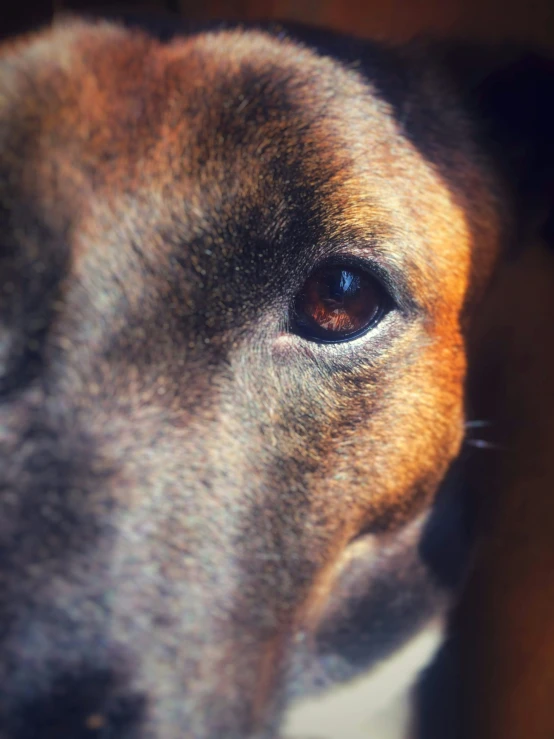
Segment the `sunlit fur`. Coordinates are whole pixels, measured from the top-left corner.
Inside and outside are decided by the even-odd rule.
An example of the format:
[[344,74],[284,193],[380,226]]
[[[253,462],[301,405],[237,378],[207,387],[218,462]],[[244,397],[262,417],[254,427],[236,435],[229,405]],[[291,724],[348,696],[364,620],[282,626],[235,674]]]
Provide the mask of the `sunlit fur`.
[[[209,31],[163,43],[136,29],[74,21],[6,45],[0,61],[0,288],[2,332],[0,431],[2,467],[0,641],[0,735],[5,739],[83,737],[102,726],[110,736],[157,739],[275,737],[286,701],[379,666],[448,608],[450,598],[440,541],[455,548],[443,515],[454,506],[431,506],[460,448],[463,435],[467,331],[501,246],[505,204],[502,188],[450,83],[420,48],[395,49],[321,36],[319,51],[284,29]],[[335,346],[311,342],[287,331],[290,305],[316,264],[335,254],[369,261],[387,282],[395,307],[366,336]]]

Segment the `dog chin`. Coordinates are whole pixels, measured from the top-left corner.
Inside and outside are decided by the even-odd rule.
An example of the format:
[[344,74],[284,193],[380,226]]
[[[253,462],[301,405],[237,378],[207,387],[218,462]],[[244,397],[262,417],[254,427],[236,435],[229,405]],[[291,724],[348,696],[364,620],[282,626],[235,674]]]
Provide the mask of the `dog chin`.
[[438,618],[424,626],[393,655],[376,664],[370,672],[354,679],[348,683],[325,691],[315,697],[298,700],[288,710],[283,724],[282,739],[366,739],[373,736],[382,739],[413,739],[415,735],[415,693],[421,673],[432,661],[444,641],[445,618]]

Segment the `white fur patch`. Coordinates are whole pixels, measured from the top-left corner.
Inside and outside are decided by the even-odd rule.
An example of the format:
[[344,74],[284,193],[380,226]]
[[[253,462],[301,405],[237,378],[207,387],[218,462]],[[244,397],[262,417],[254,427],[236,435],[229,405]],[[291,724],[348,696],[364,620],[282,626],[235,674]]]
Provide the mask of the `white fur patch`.
[[419,673],[427,666],[443,641],[444,633],[443,624],[434,622],[421,630],[399,650],[381,662],[368,674],[325,692],[320,695],[299,701],[292,706],[286,715],[282,735],[284,739],[409,739],[411,726],[411,694]]

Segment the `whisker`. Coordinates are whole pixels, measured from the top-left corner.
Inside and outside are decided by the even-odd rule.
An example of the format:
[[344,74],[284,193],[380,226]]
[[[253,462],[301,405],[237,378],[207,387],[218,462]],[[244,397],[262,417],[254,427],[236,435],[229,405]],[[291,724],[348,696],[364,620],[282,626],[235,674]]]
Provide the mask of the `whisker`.
[[492,450],[505,451],[505,447],[499,444],[485,440],[477,439],[465,439],[464,443],[469,446],[479,449],[485,449]]
[[486,420],[471,420],[465,422],[465,428],[484,428],[493,426],[493,422]]

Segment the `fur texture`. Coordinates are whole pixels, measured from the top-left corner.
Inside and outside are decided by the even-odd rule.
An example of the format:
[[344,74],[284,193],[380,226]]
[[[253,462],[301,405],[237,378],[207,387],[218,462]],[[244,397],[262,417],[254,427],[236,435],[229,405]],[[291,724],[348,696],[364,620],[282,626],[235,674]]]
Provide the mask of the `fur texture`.
[[[463,438],[467,334],[509,227],[509,203],[502,181],[454,87],[419,48],[395,49],[300,30],[228,28],[161,41],[146,32],[106,23],[72,21],[4,46],[0,63],[0,376],[1,508],[0,523],[0,738],[109,737],[151,739],[273,737],[286,701],[380,664],[444,611],[460,573],[459,561],[446,562],[464,528],[459,509],[459,472],[450,472]],[[379,325],[362,337],[337,345],[313,343],[289,331],[291,305],[312,269],[329,257],[358,259],[379,276],[391,297],[391,308]]]

